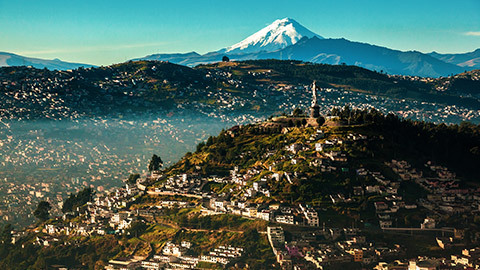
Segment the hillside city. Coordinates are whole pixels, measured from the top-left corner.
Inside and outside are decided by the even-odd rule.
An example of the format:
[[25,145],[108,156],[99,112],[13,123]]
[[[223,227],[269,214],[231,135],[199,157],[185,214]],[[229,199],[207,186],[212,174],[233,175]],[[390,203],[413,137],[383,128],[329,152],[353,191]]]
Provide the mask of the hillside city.
[[[222,118],[233,112],[251,114],[257,111],[264,112],[263,118],[273,113],[286,111],[294,107],[307,108],[309,100],[308,85],[296,83],[284,84],[262,84],[236,78],[233,73],[221,68],[209,68],[200,73],[179,70],[179,73],[192,72],[190,79],[199,79],[192,82],[179,81],[178,75],[173,75],[176,80],[171,82],[166,79],[159,84],[153,84],[153,88],[166,87],[176,91],[158,100],[148,100],[146,96],[152,83],[150,78],[156,74],[159,65],[164,69],[172,68],[168,62],[150,62],[148,66],[122,72],[120,68],[106,67],[101,72],[107,73],[100,79],[94,68],[52,72],[25,67],[0,69],[1,87],[1,101],[4,105],[0,110],[0,116],[3,121],[10,119],[20,120],[41,118],[58,120],[63,119],[78,119],[85,116],[116,116],[126,114],[159,114],[155,102],[164,102],[171,97],[182,101],[169,108],[162,108],[166,115],[170,111],[191,111]],[[360,108],[373,107],[385,113],[394,112],[405,118],[434,122],[457,123],[464,121],[478,122],[479,115],[477,109],[456,105],[446,105],[412,99],[394,99],[379,95],[364,94],[360,91],[350,91],[340,88],[331,89],[325,88],[321,91],[322,111],[326,112],[336,106],[353,105]],[[466,79],[472,83],[480,80],[479,72],[470,72],[443,79],[425,78],[414,76],[387,75],[395,80],[438,84],[434,88],[439,92],[445,92],[453,80]],[[275,77],[270,69],[257,72],[248,71],[248,76],[260,81]],[[249,96],[222,89],[218,90],[208,85],[214,83],[222,83],[234,88],[249,92]],[[460,93],[460,96],[478,99],[478,94]],[[88,88],[71,92],[72,88]],[[114,108],[125,108],[120,112]]]
[[[263,178],[248,187],[247,181],[264,172],[263,168],[253,168],[240,174],[236,167],[228,177],[200,177],[194,174],[183,174],[170,177],[160,186],[153,188],[145,186],[145,180],[159,179],[161,175],[154,173],[145,179],[140,179],[134,184],[128,184],[107,195],[99,195],[80,212],[81,221],[64,223],[60,217],[50,224],[46,223],[43,231],[45,236],[36,238],[36,245],[48,246],[72,235],[86,236],[125,233],[131,224],[138,220],[153,220],[170,208],[201,208],[202,215],[218,215],[227,214],[268,221],[273,224],[267,228],[266,235],[279,264],[285,269],[310,267],[349,262],[358,262],[368,265],[376,264],[377,269],[409,269],[413,264],[424,267],[453,266],[479,267],[480,249],[464,249],[460,254],[453,254],[447,258],[416,258],[405,261],[406,248],[399,244],[388,245],[384,243],[372,242],[365,234],[364,230],[354,227],[335,228],[319,222],[323,210],[302,204],[295,205],[261,204],[249,203],[250,199],[260,196],[270,196],[267,179]],[[474,213],[480,211],[480,189],[460,189],[454,173],[449,172],[447,168],[426,164],[424,165],[438,176],[431,178],[424,178],[421,173],[405,161],[392,160],[386,164],[398,175],[398,179],[388,179],[379,172],[358,168],[355,173],[362,177],[372,176],[377,183],[367,187],[358,186],[353,188],[352,198],[339,194],[330,195],[333,204],[354,202],[360,197],[375,194],[383,199],[374,203],[375,211],[379,223],[375,225],[384,231],[397,231],[430,235],[435,232],[441,232],[443,236],[437,236],[435,240],[441,249],[447,249],[453,246],[461,246],[465,236],[464,230],[460,228],[440,227],[435,218],[454,213]],[[111,260],[106,269],[162,269],[168,267],[187,269],[195,268],[199,262],[227,264],[242,256],[242,247],[221,246],[200,257],[187,255],[191,243],[185,241],[179,244],[167,242],[158,254],[141,259],[137,256]],[[326,153],[327,157],[309,165],[320,166],[322,171],[338,170],[345,166],[347,159],[324,151],[346,141],[332,141],[325,139],[322,131],[318,129],[313,139],[316,151]],[[397,211],[409,211],[420,207],[426,211],[428,216],[418,227],[400,228],[395,223]],[[430,193],[426,200],[421,199],[409,204],[397,193],[401,183],[405,181],[414,182]],[[140,194],[178,196],[177,200],[161,200],[144,209],[129,210],[126,206],[135,201]],[[212,183],[233,183],[238,189],[237,195],[228,199],[213,192],[205,192],[203,186]],[[294,144],[287,147],[288,152],[295,156],[304,151],[309,151],[308,146]],[[282,176],[275,172],[269,176],[276,181],[284,178],[288,181],[298,177],[295,173],[285,172]],[[349,134],[349,140],[368,140],[368,137],[356,134]],[[287,224],[290,231],[290,241],[286,241],[282,224]],[[386,263],[381,260],[399,258],[393,263]],[[181,198],[197,198],[197,203]],[[474,236],[475,242],[480,240],[478,231]],[[295,157],[290,157],[290,162],[295,163]],[[13,236],[21,236],[20,232]]]
[[[149,71],[144,68],[125,71],[112,67],[105,68],[103,78],[93,74],[94,68],[53,72],[25,67],[0,69],[2,95],[0,99],[4,106],[0,109],[2,157],[0,163],[3,168],[0,183],[0,192],[3,196],[0,206],[3,222],[24,225],[34,220],[31,211],[38,201],[44,198],[50,198],[53,205],[61,204],[62,198],[85,187],[93,186],[99,192],[116,187],[130,172],[143,171],[148,154],[147,149],[158,147],[158,142],[164,145],[176,145],[176,149],[164,149],[168,162],[176,160],[184,153],[192,150],[193,146],[221,129],[236,124],[253,123],[272,115],[298,108],[306,109],[309,105],[308,85],[295,83],[289,84],[257,84],[234,78],[233,73],[220,68],[212,68],[194,78],[205,81],[194,81],[186,85],[184,81],[162,82],[165,87],[181,87],[182,91],[176,91],[173,97],[181,98],[188,93],[189,97],[173,107],[160,109],[161,118],[154,102],[145,99],[146,88],[152,86],[145,81],[162,66],[172,67],[169,63],[153,62],[148,65]],[[457,123],[464,121],[478,122],[480,118],[479,110],[453,105],[447,105],[410,99],[394,99],[341,89],[323,88],[319,91],[320,111],[325,114],[335,107],[349,105],[359,109],[375,108],[384,113],[393,113],[405,118],[432,122]],[[205,86],[211,82],[223,82],[237,89],[251,89],[251,95],[239,95],[229,91],[218,91]],[[471,72],[465,75],[456,75],[449,80],[440,80],[436,91],[444,92],[451,80],[459,79],[480,80],[477,73]],[[125,150],[109,137],[119,137],[128,132],[138,139],[129,141],[130,149]],[[439,80],[410,76],[388,75],[396,80],[432,83]],[[249,72],[249,76],[261,80],[273,78],[271,72],[267,71]],[[214,130],[204,127],[192,130],[188,123],[212,123],[219,120]],[[68,89],[91,83],[94,90],[85,90],[69,93]],[[93,133],[106,138],[98,142],[88,139],[84,132]],[[23,124],[19,121],[38,121],[42,119],[60,121],[55,124],[40,122]],[[179,123],[178,117],[198,118],[191,122]],[[111,108],[127,107],[123,111],[107,110],[105,103]],[[92,124],[84,119],[90,115],[96,115]],[[82,138],[80,142],[67,139],[71,135]],[[33,183],[38,176],[45,180],[41,184]],[[64,129],[54,126],[64,122]],[[207,100],[195,98],[197,96],[205,96]],[[139,146],[145,151],[137,151]],[[24,170],[27,166],[33,169]],[[55,132],[51,134],[51,126]]]
[[[206,143],[199,144],[195,153],[189,153],[169,169],[161,170],[164,161],[152,166],[153,158],[149,166],[149,173],[143,176],[130,177],[123,187],[110,189],[108,193],[100,190],[84,205],[80,204],[69,211],[64,209],[72,197],[63,202],[58,194],[52,213],[65,212],[62,216],[56,215],[42,224],[13,232],[12,242],[24,241],[43,248],[70,245],[75,236],[91,239],[108,235],[128,237],[144,233],[133,249],[109,259],[104,269],[181,269],[241,267],[246,252],[251,252],[244,246],[232,244],[215,244],[209,249],[198,250],[200,243],[193,235],[218,231],[235,235],[242,233],[226,224],[203,223],[213,218],[241,218],[233,222],[252,224],[259,221],[263,229],[258,232],[268,246],[273,268],[290,269],[310,269],[348,265],[353,269],[364,267],[379,269],[464,269],[480,267],[480,249],[473,247],[480,242],[480,233],[470,225],[457,223],[456,219],[468,213],[476,216],[480,211],[480,188],[467,184],[448,168],[429,161],[417,168],[405,160],[385,160],[378,170],[372,170],[368,164],[358,163],[362,147],[382,142],[383,136],[372,132],[358,133],[361,128],[351,125],[339,116],[326,116],[324,125],[314,117],[320,117],[320,102],[330,90],[322,89],[314,94],[310,116],[303,116],[298,108],[292,116],[279,116],[254,124],[238,125],[223,131],[216,141],[241,139],[247,146],[244,136],[253,132],[266,132],[274,135],[257,135],[252,137],[253,141],[280,135],[280,144],[269,144],[254,160],[248,156],[255,154],[250,150],[237,153],[238,161],[247,160],[249,166],[233,166],[226,176],[208,173],[209,168],[191,164],[191,160],[202,158],[204,149],[217,146],[210,137]],[[327,187],[323,196],[313,200],[284,200],[281,190],[309,180],[310,172],[355,180],[338,191]],[[155,234],[148,237],[143,226],[150,226],[148,230],[173,231],[186,237],[172,237],[176,241],[155,240]],[[43,192],[57,192],[47,184],[28,186],[36,191],[29,195],[42,198]],[[423,246],[417,242],[423,240],[431,256],[412,257]],[[357,207],[361,209],[358,216],[353,212],[346,214]],[[57,264],[56,269],[69,269]],[[412,241],[417,247],[412,251]]]

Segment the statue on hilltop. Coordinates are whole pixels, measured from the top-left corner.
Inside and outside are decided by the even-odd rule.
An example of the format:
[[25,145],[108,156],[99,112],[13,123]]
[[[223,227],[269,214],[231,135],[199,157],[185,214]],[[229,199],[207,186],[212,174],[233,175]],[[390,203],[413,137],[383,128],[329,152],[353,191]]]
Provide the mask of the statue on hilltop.
[[318,118],[320,115],[319,111],[319,107],[317,103],[317,96],[316,89],[317,89],[316,85],[316,81],[314,81],[311,88],[312,90],[313,95],[311,108],[310,115],[311,118]]

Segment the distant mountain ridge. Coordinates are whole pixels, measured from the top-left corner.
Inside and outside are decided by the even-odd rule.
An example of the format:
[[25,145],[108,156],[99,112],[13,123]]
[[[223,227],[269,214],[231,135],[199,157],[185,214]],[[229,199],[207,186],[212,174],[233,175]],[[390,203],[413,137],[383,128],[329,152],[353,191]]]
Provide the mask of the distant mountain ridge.
[[480,68],[480,49],[476,50],[472,52],[455,54],[440,54],[435,52],[429,53],[429,55],[436,58],[448,63],[454,64],[463,67],[467,67],[471,68],[478,69]]
[[210,52],[203,55],[194,52],[186,54],[156,54],[132,60],[155,60],[170,61],[174,63],[191,66],[222,61],[222,57],[226,55],[232,60],[278,59],[283,60],[297,60],[316,63],[355,65],[377,71],[381,71],[392,74],[433,77],[447,76],[480,67],[480,49],[471,53],[453,55],[427,54],[416,51],[401,51],[379,46],[342,39],[326,39],[314,33],[290,18],[276,20],[271,24],[236,44],[217,51]]
[[382,71],[391,74],[414,75],[426,77],[433,77],[446,76],[453,73],[456,74],[465,70],[453,64],[446,63],[438,59],[416,51],[410,51],[406,52],[395,50],[366,43],[355,42],[344,39],[319,39],[314,37],[309,39],[304,38],[297,43],[282,50],[259,56],[264,59],[268,58],[299,59],[306,61],[315,63],[334,64],[343,64],[354,65],[366,68],[371,70]]
[[4,52],[0,52],[0,67],[13,66],[31,66],[37,68],[41,68],[39,69],[46,68],[52,70],[62,70],[75,69],[81,67],[87,68],[88,67],[94,67],[94,65],[86,64],[65,62],[58,59],[50,60],[35,58],[26,57],[11,53]]

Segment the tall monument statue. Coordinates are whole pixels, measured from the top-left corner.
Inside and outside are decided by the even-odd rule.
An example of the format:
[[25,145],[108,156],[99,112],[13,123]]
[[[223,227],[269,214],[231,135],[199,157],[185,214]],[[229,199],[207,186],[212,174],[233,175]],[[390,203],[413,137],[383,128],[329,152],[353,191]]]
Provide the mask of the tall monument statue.
[[313,95],[311,108],[310,117],[313,118],[318,118],[320,115],[319,111],[319,107],[317,103],[316,83],[316,81],[314,81],[312,87],[311,87]]

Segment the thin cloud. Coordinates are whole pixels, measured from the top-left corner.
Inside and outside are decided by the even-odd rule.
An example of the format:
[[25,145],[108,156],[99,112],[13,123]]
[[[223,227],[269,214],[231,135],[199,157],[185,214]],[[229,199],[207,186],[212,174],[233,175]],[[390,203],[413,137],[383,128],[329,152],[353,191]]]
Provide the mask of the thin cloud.
[[480,36],[480,31],[468,31],[470,32],[465,32],[464,35],[469,36]]
[[153,47],[160,46],[168,44],[168,42],[158,42],[156,43],[130,44],[121,45],[115,46],[89,46],[76,48],[54,49],[46,50],[24,51],[18,52],[19,54],[28,55],[56,54],[61,53],[76,53],[83,52],[106,51],[110,51],[127,49]]

